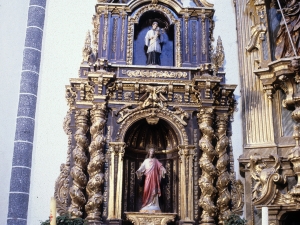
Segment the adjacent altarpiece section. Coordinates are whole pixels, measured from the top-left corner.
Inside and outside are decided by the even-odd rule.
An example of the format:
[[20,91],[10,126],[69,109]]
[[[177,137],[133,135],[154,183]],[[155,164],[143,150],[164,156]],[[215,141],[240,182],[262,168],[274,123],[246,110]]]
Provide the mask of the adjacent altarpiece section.
[[239,57],[243,102],[244,146],[243,155],[239,157],[241,174],[245,177],[245,214],[248,224],[261,224],[261,207],[268,207],[269,225],[299,224],[299,161],[299,105],[299,78],[300,24],[300,6],[299,1],[291,0],[242,0],[235,1],[237,24],[239,39]]
[[[202,0],[195,2],[196,7],[185,8],[180,1],[163,1],[131,1],[127,3],[100,3],[96,5],[96,13],[93,18],[94,29],[91,36],[88,32],[83,50],[83,61],[80,66],[79,77],[70,79],[70,84],[66,86],[66,98],[70,107],[64,122],[64,128],[69,138],[67,158],[67,162],[61,166],[61,173],[56,183],[55,194],[60,214],[69,213],[74,217],[84,217],[92,224],[167,224],[174,224],[178,221],[182,224],[223,224],[225,219],[232,213],[238,214],[242,212],[243,204],[243,184],[235,179],[231,139],[231,123],[235,106],[234,92],[236,85],[225,84],[225,74],[221,71],[224,59],[224,54],[221,38],[217,40],[216,48],[212,47],[214,23],[212,19],[214,12],[213,5]],[[156,156],[166,170],[166,176],[161,183],[162,194],[159,201],[162,213],[145,215],[139,212],[142,202],[143,185],[134,174],[144,160],[147,153],[145,149],[148,143],[157,146]],[[139,50],[144,48],[144,32],[150,29],[154,20],[160,28],[164,28],[161,59],[163,65],[165,51],[169,57],[168,66],[146,65],[145,53]]]

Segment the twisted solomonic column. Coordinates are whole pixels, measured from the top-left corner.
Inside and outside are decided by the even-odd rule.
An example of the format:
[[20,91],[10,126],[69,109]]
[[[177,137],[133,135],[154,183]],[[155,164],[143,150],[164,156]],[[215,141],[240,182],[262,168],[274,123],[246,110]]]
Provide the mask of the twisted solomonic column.
[[199,142],[199,146],[203,153],[199,161],[200,167],[202,170],[202,174],[198,181],[201,191],[201,195],[199,201],[199,206],[203,209],[201,217],[201,224],[210,225],[215,224],[214,216],[215,218],[217,211],[216,205],[215,207],[214,203],[214,199],[217,191],[214,186],[214,182],[216,175],[216,171],[215,167],[212,162],[217,154],[212,144],[212,140],[214,135],[214,132],[212,127],[213,113],[213,109],[202,109],[198,115],[199,121],[199,127],[202,133],[202,137]]
[[92,126],[90,127],[90,131],[92,140],[89,149],[90,157],[90,161],[88,165],[87,171],[89,175],[89,180],[86,189],[88,197],[88,200],[85,207],[89,224],[101,224],[100,214],[101,216],[100,207],[103,201],[103,196],[101,191],[102,185],[104,181],[103,167],[104,159],[103,148],[105,144],[105,138],[103,134],[103,130],[106,122],[105,117],[105,103],[104,103],[100,105],[95,105],[91,111]]
[[227,153],[227,147],[229,143],[229,139],[226,135],[227,126],[228,120],[228,115],[229,114],[225,113],[217,116],[217,138],[218,140],[216,146],[216,150],[218,154],[218,159],[216,167],[218,175],[217,184],[216,184],[218,192],[217,205],[219,212],[218,220],[219,218],[219,224],[224,224],[224,220],[228,218],[231,212],[229,208],[230,198],[231,200],[230,192],[228,191],[228,187],[230,180],[230,176],[227,169],[229,162],[229,157]]
[[86,170],[87,162],[86,150],[88,145],[88,138],[85,136],[88,130],[88,126],[87,122],[88,122],[89,111],[85,109],[81,109],[76,111],[75,120],[77,129],[74,137],[76,142],[76,146],[72,153],[73,157],[74,164],[71,170],[71,176],[73,180],[73,183],[70,189],[71,204],[69,208],[69,212],[73,218],[77,218],[82,216],[83,212],[82,213],[82,208],[86,202],[86,199],[83,192],[86,186],[87,178],[84,172]]

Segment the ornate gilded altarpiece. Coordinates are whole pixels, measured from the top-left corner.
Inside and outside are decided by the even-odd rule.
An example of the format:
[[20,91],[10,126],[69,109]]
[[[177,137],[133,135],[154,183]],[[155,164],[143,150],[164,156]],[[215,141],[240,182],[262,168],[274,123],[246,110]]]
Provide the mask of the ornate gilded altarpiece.
[[[69,108],[64,124],[65,131],[69,138],[67,160],[61,167],[61,173],[56,183],[55,192],[59,214],[70,213],[73,218],[82,217],[87,219],[90,224],[176,224],[223,224],[225,219],[232,213],[241,214],[243,206],[243,184],[235,179],[231,139],[231,123],[235,107],[234,91],[237,85],[225,84],[225,74],[222,70],[224,54],[221,38],[213,45],[214,13],[213,5],[203,0],[195,0],[196,7],[184,7],[180,1],[133,0],[129,2],[100,2],[96,3],[92,34],[88,33],[83,50],[83,58],[77,78],[70,79],[70,84],[66,86],[66,97]],[[155,144],[158,148],[156,156],[166,169],[166,178],[161,181],[162,195],[159,203],[162,211],[159,215],[138,213],[141,206],[143,188],[137,179],[135,173],[145,158],[147,144]],[[143,36],[154,20],[165,29],[161,58],[162,66],[146,65]],[[126,216],[125,212],[136,217]]]
[[300,21],[300,5],[298,0],[239,0],[234,1],[236,12],[239,47],[240,68],[243,102],[244,152],[239,158],[241,174],[245,177],[245,214],[248,224],[261,224],[261,207],[268,207],[269,225],[299,224],[299,205],[300,201],[299,176],[299,123],[300,119],[299,115],[299,83]]

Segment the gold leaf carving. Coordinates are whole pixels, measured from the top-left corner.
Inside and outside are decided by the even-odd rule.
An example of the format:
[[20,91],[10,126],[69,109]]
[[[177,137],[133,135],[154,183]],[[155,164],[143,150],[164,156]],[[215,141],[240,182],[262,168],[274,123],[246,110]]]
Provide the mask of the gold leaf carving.
[[187,72],[166,71],[158,71],[152,70],[154,71],[148,70],[122,70],[122,74],[126,75],[130,77],[138,77],[157,78],[187,78]]
[[86,176],[84,172],[86,168],[87,164],[87,160],[86,151],[88,144],[88,140],[86,135],[88,128],[87,124],[89,112],[88,110],[83,109],[81,110],[77,110],[75,115],[76,125],[77,130],[74,137],[76,141],[76,146],[73,152],[74,165],[71,170],[71,175],[73,179],[73,184],[70,189],[71,202],[71,206],[69,208],[69,212],[72,217],[81,217],[83,213],[82,209],[85,203],[86,203],[86,199],[83,192],[86,186],[87,180]]
[[202,109],[198,115],[199,121],[199,127],[203,135],[199,142],[199,146],[203,153],[199,161],[200,168],[202,169],[202,174],[198,181],[201,192],[201,196],[199,200],[199,206],[203,209],[201,217],[202,221],[209,222],[214,222],[214,218],[217,212],[217,208],[214,204],[214,199],[217,192],[216,188],[214,186],[214,182],[217,172],[215,167],[212,163],[217,153],[214,148],[212,144],[212,140],[214,133],[212,128],[213,114],[213,109]]
[[99,105],[94,105],[93,109],[91,110],[92,124],[90,128],[90,132],[92,137],[92,141],[89,147],[90,159],[87,169],[89,176],[89,180],[87,184],[86,189],[88,197],[88,200],[85,206],[88,221],[90,222],[96,223],[101,221],[100,215],[101,215],[99,206],[103,203],[103,196],[101,191],[104,180],[104,175],[102,171],[104,160],[103,148],[105,144],[106,139],[103,134],[103,129],[106,123],[105,116],[105,103],[103,103]]

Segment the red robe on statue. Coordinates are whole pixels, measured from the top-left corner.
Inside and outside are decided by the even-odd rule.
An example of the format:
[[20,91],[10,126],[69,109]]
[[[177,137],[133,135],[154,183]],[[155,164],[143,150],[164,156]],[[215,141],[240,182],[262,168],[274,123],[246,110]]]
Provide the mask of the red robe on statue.
[[146,158],[140,168],[138,169],[137,174],[139,178],[143,174],[145,175],[145,179],[143,197],[143,202],[141,212],[160,212],[160,208],[158,202],[158,197],[162,195],[161,194],[160,183],[161,177],[164,177],[166,170],[165,169],[159,161],[155,158]]
[[160,170],[162,166],[162,164],[155,158],[154,158],[152,163],[152,167],[149,167],[151,168],[145,170],[144,174],[145,176],[145,180],[143,198],[143,203],[142,207],[144,207],[154,202],[155,200],[156,195],[161,196],[160,182],[161,174]]

